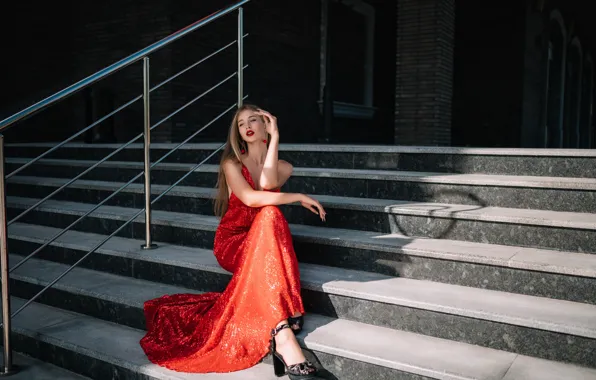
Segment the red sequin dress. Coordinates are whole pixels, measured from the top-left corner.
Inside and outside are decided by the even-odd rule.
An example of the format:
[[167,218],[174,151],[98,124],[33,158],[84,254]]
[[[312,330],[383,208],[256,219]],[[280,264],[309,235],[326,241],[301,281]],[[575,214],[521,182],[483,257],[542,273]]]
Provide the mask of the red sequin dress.
[[[229,206],[215,234],[214,253],[220,265],[234,275],[223,293],[183,294],[167,295],[145,302],[144,309],[146,320],[147,334],[141,339],[140,344],[151,362],[177,371],[202,373],[213,372],[230,372],[248,368],[258,363],[268,352],[271,329],[287,317],[304,312],[300,291],[299,270],[288,225],[279,208],[272,206],[257,208],[247,207],[233,193],[229,200]],[[242,174],[251,186],[255,187],[248,169],[243,164]]]

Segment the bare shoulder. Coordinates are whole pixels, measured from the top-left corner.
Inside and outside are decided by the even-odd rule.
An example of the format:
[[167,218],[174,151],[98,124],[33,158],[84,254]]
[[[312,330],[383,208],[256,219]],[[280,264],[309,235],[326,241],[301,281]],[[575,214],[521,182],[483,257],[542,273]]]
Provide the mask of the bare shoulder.
[[240,171],[242,166],[240,162],[236,160],[232,159],[227,159],[221,164],[224,171],[232,170],[236,170]]

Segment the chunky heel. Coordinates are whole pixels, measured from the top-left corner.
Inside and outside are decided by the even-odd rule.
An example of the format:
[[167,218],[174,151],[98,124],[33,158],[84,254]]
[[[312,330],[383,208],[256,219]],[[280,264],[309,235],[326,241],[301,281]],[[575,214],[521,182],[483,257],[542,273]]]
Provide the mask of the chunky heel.
[[316,367],[312,363],[308,361],[288,366],[280,354],[276,352],[276,347],[275,336],[282,330],[287,328],[291,329],[290,324],[284,324],[272,330],[271,334],[270,349],[273,361],[274,373],[278,378],[287,374],[290,380],[315,380],[323,378],[317,375],[318,371]]
[[270,343],[270,350],[272,357],[274,370],[274,374],[278,377],[282,377],[282,376],[286,375],[287,372],[285,364],[282,358],[280,358],[278,353],[276,351],[276,347],[275,336],[273,332],[272,333],[272,337]]
[[273,357],[273,361],[274,373],[277,377],[281,377],[287,374],[286,369],[286,367],[283,361],[281,360],[274,352],[272,356]]

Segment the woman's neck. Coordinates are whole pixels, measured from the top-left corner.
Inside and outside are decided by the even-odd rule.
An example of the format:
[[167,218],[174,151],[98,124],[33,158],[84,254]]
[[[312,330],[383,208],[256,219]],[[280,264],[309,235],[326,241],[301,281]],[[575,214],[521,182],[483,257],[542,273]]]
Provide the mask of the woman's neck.
[[251,161],[258,165],[262,165],[265,160],[267,152],[267,145],[259,141],[248,145],[248,151],[247,158]]

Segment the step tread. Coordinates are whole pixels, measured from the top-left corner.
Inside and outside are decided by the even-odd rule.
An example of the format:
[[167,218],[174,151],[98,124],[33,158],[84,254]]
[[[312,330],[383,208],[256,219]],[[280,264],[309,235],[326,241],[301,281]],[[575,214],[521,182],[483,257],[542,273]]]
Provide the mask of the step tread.
[[[10,376],[10,380],[91,380],[91,379],[64,369],[60,367],[29,357],[13,351],[13,364],[18,368],[19,372]],[[0,357],[0,363],[4,363],[3,357]]]
[[[596,213],[587,213],[494,207],[489,206],[437,203],[335,196],[323,195],[316,195],[317,199],[326,207],[333,207],[351,210],[380,212],[391,214],[419,216],[450,219],[522,224],[527,225],[596,230]],[[24,176],[16,176],[11,178],[6,182],[27,185],[59,187],[70,180],[63,178]],[[212,198],[216,192],[212,188],[188,186],[177,186],[168,193],[171,196],[201,198]],[[77,180],[68,188],[88,189],[114,191],[123,186],[123,182],[100,181],[94,180]],[[144,185],[135,183],[128,186],[123,192],[144,194]],[[160,194],[167,189],[168,185],[152,184],[151,189],[153,194]]]
[[[403,306],[545,330],[592,338],[596,338],[596,305],[523,295],[441,283],[388,276],[367,272],[304,263],[300,263],[301,282],[304,288],[328,293],[371,301]],[[141,289],[149,284],[145,281],[80,268],[76,268],[62,280],[73,289],[83,289],[89,294],[112,291],[111,297],[129,297],[133,305],[140,305],[146,300],[164,294],[189,292],[187,289],[167,286],[157,289],[142,290],[131,296],[126,289]],[[105,248],[114,251],[122,246],[127,255],[136,255],[136,260],[144,260],[146,256],[152,256],[153,261],[163,257],[175,257],[177,264],[185,267],[189,264],[210,271],[225,272],[218,264],[210,250],[182,250],[172,245],[162,245],[156,250],[145,252],[140,249],[140,240],[118,238]],[[46,285],[69,267],[67,265],[41,260],[32,259],[15,271],[15,275]],[[68,232],[61,241],[79,249],[90,250],[101,239],[101,235],[85,233]],[[21,256],[11,254],[11,260],[20,260]]]
[[[528,375],[527,379],[596,378],[596,370],[579,366],[536,359],[493,349],[354,322],[310,314],[301,338],[305,346],[313,350],[381,366],[440,379],[472,379],[476,380],[519,379],[515,374],[524,373]],[[13,320],[13,331],[53,344],[84,352],[90,356],[152,376],[166,376],[170,379],[219,378],[272,379],[270,365],[260,364],[245,371],[222,375],[209,374],[200,376],[175,372],[149,363],[138,343],[144,333],[139,330],[44,305],[33,303]],[[564,377],[552,377],[550,372],[538,374],[535,370],[544,363],[552,371]],[[24,300],[12,297],[12,307],[20,307]],[[118,345],[113,342],[113,336],[118,336]]]
[[[395,234],[385,234],[373,232],[300,225],[290,225],[293,237],[324,244],[362,249],[368,249],[441,259],[507,267],[545,272],[596,278],[596,255],[573,252],[567,252],[525,247],[514,247],[501,245],[442,239],[416,238]],[[157,224],[202,229],[215,230],[218,224],[218,218],[211,216],[170,212],[155,209],[152,213],[152,223]],[[63,214],[80,215],[88,211],[94,205],[83,203],[49,200],[37,208],[38,210]],[[113,206],[102,206],[91,215],[99,217],[121,220],[126,220],[136,213],[136,209]],[[38,199],[9,196],[7,200],[8,207],[26,208],[36,203]]]
[[[366,153],[409,153],[432,154],[477,155],[502,156],[569,157],[596,157],[596,151],[588,149],[557,149],[535,148],[492,148],[417,146],[381,145],[304,144],[282,144],[279,145],[280,151],[317,152],[343,152]],[[67,143],[62,148],[109,149],[117,149],[123,144],[103,144]],[[180,147],[181,150],[216,150],[222,143],[187,143]],[[51,142],[49,143],[16,143],[6,144],[6,147],[30,147],[51,148],[59,143]],[[172,149],[179,144],[173,143],[151,143],[151,147],[157,149]],[[139,143],[129,144],[125,149],[136,150],[143,149],[143,144]]]
[[[517,187],[579,190],[592,191],[596,190],[596,179],[589,178],[503,175],[487,174],[464,174],[406,171],[366,169],[347,169],[294,167],[292,175],[296,177],[313,177],[334,178],[380,180],[409,181],[426,183],[481,186]],[[98,161],[86,160],[53,159],[43,159],[38,162],[45,165],[90,167]],[[151,170],[161,169],[187,172],[194,167],[196,163],[161,163]],[[118,168],[143,169],[143,163],[131,161],[107,161],[100,166],[111,168]],[[219,165],[205,164],[194,170],[199,172],[218,173]],[[6,158],[6,164],[25,164],[31,160],[26,158]]]
[[[248,379],[253,380],[276,379],[270,366],[265,364],[260,364],[247,370],[226,374],[207,374],[201,375],[177,372],[152,364],[146,357],[139,344],[145,332],[124,326],[75,313],[36,303],[33,303],[13,319],[13,331],[47,343],[68,349],[109,363],[113,365],[120,366],[141,374],[161,379],[175,380],[210,379]],[[13,309],[20,307],[25,301],[12,296],[11,301]],[[116,345],[114,337],[118,337]]]
[[[76,267],[52,287],[57,289],[119,303],[134,307],[143,307],[143,303],[147,300],[159,297],[166,294],[172,294],[188,292],[189,290],[171,285],[107,273],[79,267]],[[65,271],[69,269],[70,265],[32,258],[11,273],[10,278],[36,285],[46,286]],[[22,260],[25,257],[17,254],[9,254],[9,261],[11,267]]]

